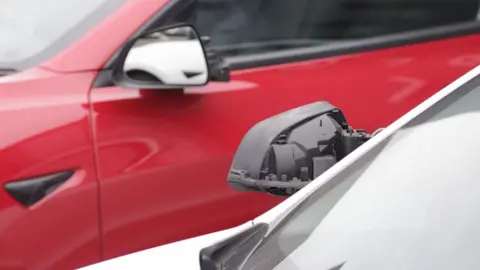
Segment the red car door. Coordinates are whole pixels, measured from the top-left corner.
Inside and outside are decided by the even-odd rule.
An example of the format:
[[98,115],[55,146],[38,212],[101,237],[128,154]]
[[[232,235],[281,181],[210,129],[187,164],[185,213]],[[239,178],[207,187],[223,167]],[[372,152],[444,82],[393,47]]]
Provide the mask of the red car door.
[[104,259],[240,224],[274,206],[281,199],[263,194],[237,192],[229,188],[225,179],[237,145],[250,127],[264,118],[313,101],[326,100],[342,109],[353,126],[371,131],[386,125],[480,62],[480,37],[476,20],[478,1],[447,1],[445,5],[432,7],[430,1],[366,1],[362,4],[334,4],[340,1],[261,1],[225,1],[201,0],[195,6],[173,1],[145,25],[131,14],[153,12],[161,6],[150,1],[124,9],[111,23],[129,29],[110,43],[118,46],[128,31],[182,21],[192,22],[203,35],[208,35],[219,52],[223,54],[234,70],[229,83],[211,83],[206,86],[179,90],[151,90],[128,88],[113,85],[109,76],[112,60],[108,63],[97,79],[90,93],[91,111],[97,154],[101,206]]
[[[10,1],[0,1],[0,34],[3,38],[0,44],[0,120],[2,124],[0,138],[0,270],[49,269],[72,269],[97,262],[102,259],[100,203],[95,151],[90,120],[89,90],[98,73],[95,68],[84,66],[88,53],[74,54],[77,59],[73,61],[65,49],[83,37],[84,41],[90,40],[86,33],[122,4],[120,0],[80,0],[64,1],[60,0]],[[59,57],[58,65],[40,64],[55,55]],[[65,61],[76,67],[68,70]]]
[[96,72],[88,72],[59,75],[53,72],[40,69],[34,69],[26,72],[0,78],[0,121],[4,124],[0,134],[0,181],[2,188],[0,195],[0,269],[11,270],[36,269],[68,269],[101,261],[101,243],[98,186],[89,117],[88,94],[89,82],[95,78]]

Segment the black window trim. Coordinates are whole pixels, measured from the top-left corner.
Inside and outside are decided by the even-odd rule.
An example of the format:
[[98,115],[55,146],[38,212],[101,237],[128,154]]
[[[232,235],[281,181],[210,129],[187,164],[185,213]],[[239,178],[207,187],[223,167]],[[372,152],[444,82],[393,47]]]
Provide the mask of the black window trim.
[[469,35],[480,34],[480,22],[469,22],[453,25],[443,26],[400,33],[386,35],[349,41],[341,41],[323,45],[298,48],[272,52],[264,52],[260,54],[245,55],[227,58],[227,62],[231,65],[232,69],[242,69],[272,65],[283,64],[294,62],[311,60],[329,57],[370,51],[374,50],[391,48],[428,42]]
[[[476,34],[480,34],[480,21],[453,24],[451,25],[434,27],[430,28],[360,39],[352,41],[342,41],[316,46],[297,48],[271,52],[263,52],[259,54],[245,55],[233,57],[226,57],[226,61],[230,66],[232,70],[237,70],[283,64],[320,59],[324,58],[391,48],[452,38]],[[196,0],[171,0],[156,14],[149,19],[130,39],[138,38],[142,33],[149,30],[154,27],[165,24],[173,17]],[[111,71],[115,64],[117,58],[121,51],[125,49],[123,45],[111,58],[97,76],[93,84],[93,88],[112,86],[114,85],[111,75]]]

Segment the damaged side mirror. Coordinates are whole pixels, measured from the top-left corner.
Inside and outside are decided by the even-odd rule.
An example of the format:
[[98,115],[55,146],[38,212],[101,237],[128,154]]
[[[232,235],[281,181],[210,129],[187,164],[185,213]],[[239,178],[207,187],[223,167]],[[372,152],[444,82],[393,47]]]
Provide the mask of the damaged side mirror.
[[227,179],[228,183],[235,189],[241,191],[254,191],[267,193],[280,196],[289,196],[305,186],[351,152],[368,140],[372,136],[361,130],[354,130],[348,125],[343,113],[337,108],[326,102],[316,102],[287,111],[262,121],[251,128],[244,137],[237,150]]

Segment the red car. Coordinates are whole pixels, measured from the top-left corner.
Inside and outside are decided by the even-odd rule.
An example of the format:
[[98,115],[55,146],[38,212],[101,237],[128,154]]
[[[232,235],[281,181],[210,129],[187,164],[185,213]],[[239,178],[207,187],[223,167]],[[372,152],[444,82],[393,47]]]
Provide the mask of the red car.
[[[479,0],[446,1],[420,0],[300,0],[169,0],[31,0],[27,1],[7,0],[0,3],[0,109],[0,182],[3,188],[0,194],[0,269],[71,269],[170,242],[235,226],[264,212],[283,199],[263,194],[233,191],[225,180],[238,144],[250,127],[262,119],[311,102],[325,100],[338,107],[345,113],[351,125],[371,131],[388,124],[464,73],[480,63],[480,25],[477,21]],[[209,46],[231,66],[231,76],[228,82],[213,81],[201,87],[175,87],[161,84],[123,83],[116,74],[126,51],[141,37],[156,39],[155,30],[178,23],[192,24],[201,35],[209,37]],[[185,76],[197,76],[197,71],[184,71]]]

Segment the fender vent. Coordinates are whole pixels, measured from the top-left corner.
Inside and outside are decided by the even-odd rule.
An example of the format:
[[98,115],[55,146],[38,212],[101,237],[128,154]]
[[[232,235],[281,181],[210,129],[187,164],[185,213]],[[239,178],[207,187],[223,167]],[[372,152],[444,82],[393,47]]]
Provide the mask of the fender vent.
[[5,189],[14,199],[20,203],[25,206],[29,206],[33,205],[55,190],[67,181],[74,174],[74,170],[69,170],[67,171],[61,172],[48,175],[40,176],[28,179],[10,182],[5,185]]

